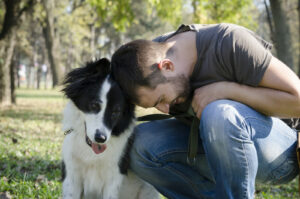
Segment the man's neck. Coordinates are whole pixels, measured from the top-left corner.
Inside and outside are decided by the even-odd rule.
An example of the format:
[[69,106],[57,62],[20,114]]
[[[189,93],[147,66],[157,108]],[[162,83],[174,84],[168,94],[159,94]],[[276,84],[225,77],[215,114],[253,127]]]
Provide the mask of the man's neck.
[[190,78],[194,70],[194,67],[196,63],[197,59],[196,38],[196,33],[191,31],[182,33],[176,35],[168,40],[167,41],[169,45],[169,49],[166,54],[167,58],[171,59],[176,67],[177,73],[178,74],[182,74]]

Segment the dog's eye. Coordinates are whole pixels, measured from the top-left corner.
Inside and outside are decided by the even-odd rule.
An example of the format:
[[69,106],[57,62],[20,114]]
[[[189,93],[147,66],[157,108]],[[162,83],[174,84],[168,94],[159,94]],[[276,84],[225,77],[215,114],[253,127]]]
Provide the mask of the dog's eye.
[[116,108],[115,106],[112,112],[111,117],[112,120],[116,120],[120,117],[121,113],[121,107],[120,106],[116,106]]
[[121,113],[120,111],[113,111],[111,115],[112,120],[117,120],[119,117]]
[[94,112],[99,112],[101,109],[101,103],[97,101],[96,102],[92,102],[90,105],[90,110]]

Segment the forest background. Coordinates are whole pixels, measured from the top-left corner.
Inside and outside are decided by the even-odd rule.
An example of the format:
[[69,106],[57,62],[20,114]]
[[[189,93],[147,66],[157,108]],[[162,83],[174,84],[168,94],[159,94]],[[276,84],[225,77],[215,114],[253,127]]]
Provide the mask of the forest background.
[[[235,23],[249,28],[266,40],[274,44],[272,53],[285,63],[300,76],[300,37],[300,0],[0,0],[0,178],[0,197],[27,198],[35,197],[46,198],[58,198],[60,193],[59,168],[61,143],[63,138],[60,128],[61,112],[65,102],[63,95],[59,92],[61,83],[66,73],[72,69],[83,65],[94,58],[111,57],[112,53],[122,44],[135,39],[152,39],[161,34],[175,30],[179,25],[197,23],[207,24],[216,23]],[[294,182],[284,187],[264,187],[258,189],[258,197],[267,198],[296,198],[296,184]],[[145,110],[139,110],[142,115]]]

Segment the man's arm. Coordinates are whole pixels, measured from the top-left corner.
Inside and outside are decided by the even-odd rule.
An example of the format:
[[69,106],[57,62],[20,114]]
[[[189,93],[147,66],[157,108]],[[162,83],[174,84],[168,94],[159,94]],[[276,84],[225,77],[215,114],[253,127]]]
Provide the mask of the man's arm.
[[232,82],[218,82],[204,86],[195,90],[192,105],[194,110],[199,118],[205,106],[211,102],[220,99],[229,99],[241,102],[251,107],[260,112],[270,116],[275,116],[284,118],[295,117],[300,117],[300,81],[296,74],[280,61],[276,58],[272,57],[271,61],[258,87],[252,87]]

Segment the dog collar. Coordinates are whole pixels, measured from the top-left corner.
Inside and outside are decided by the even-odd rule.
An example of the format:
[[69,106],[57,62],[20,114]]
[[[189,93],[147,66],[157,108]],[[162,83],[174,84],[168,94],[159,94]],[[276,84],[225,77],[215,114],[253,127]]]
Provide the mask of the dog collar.
[[88,138],[86,130],[87,129],[86,126],[86,122],[84,122],[85,130],[85,136],[86,144],[90,147],[92,147],[92,141]]
[[65,131],[64,130],[64,134],[65,136],[69,134],[73,131],[72,127],[71,129],[69,129]]
[[[85,125],[85,136],[86,142],[88,146],[92,147],[92,143],[90,139],[88,137],[86,133],[86,123],[84,123]],[[64,130],[64,134],[65,136],[71,133],[73,133],[71,132],[75,130],[71,129],[73,128],[69,129],[65,131]]]

